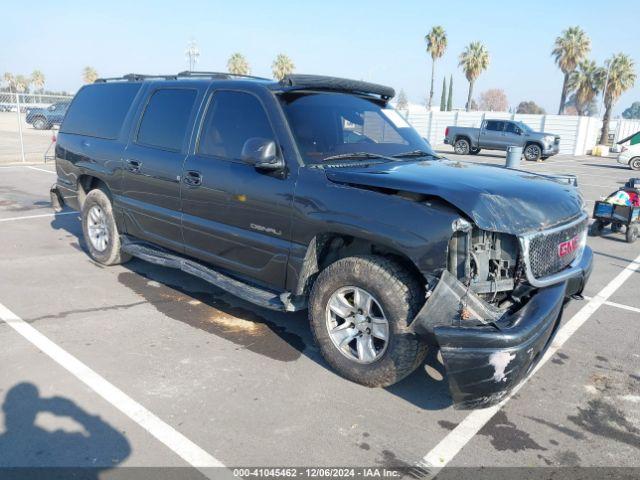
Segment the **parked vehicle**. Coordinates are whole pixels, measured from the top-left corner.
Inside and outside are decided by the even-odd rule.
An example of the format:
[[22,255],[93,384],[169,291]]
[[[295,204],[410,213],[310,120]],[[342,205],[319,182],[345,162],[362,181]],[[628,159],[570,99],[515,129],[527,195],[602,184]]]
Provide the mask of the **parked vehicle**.
[[617,161],[622,164],[627,165],[634,170],[640,170],[640,132],[637,132],[618,142],[619,146],[629,141],[629,146],[622,146],[620,154],[618,156]]
[[487,119],[483,121],[480,128],[450,126],[446,128],[444,143],[453,146],[455,153],[460,154],[478,154],[481,149],[506,151],[509,146],[522,146],[525,159],[532,161],[543,160],[559,152],[560,136],[553,134],[534,131],[524,123],[515,121]]
[[288,312],[308,308],[311,330],[324,358],[341,376],[370,387],[390,386],[420,366],[429,345],[440,348],[454,402],[466,408],[495,403],[520,382],[544,351],[557,328],[565,300],[582,291],[591,271],[592,253],[585,243],[588,219],[578,188],[544,176],[440,158],[388,103],[395,93],[391,88],[359,81],[311,75],[290,75],[281,81],[214,73],[185,73],[167,77],[128,76],[87,85],[76,94],[60,130],[55,151],[58,180],[51,188],[52,204],[81,210],[82,226],[89,256],[102,265],[115,265],[135,257],[193,274],[259,306]]
[[45,108],[26,108],[26,115],[25,119],[27,124],[31,124],[37,130],[50,129],[55,125],[60,125],[62,122],[69,106],[69,102],[57,102]]

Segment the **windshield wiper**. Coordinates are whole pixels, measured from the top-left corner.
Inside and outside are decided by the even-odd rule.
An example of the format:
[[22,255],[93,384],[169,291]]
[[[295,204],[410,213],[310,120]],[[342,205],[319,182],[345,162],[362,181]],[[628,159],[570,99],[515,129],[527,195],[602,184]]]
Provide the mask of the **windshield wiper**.
[[441,158],[440,156],[421,150],[412,150],[414,151],[410,151],[392,155],[392,157],[397,158],[420,157],[424,157]]
[[321,162],[336,160],[345,159],[382,159],[389,160],[393,161],[393,158],[382,155],[372,153],[368,152],[355,152],[353,153],[347,153],[334,155],[326,157]]

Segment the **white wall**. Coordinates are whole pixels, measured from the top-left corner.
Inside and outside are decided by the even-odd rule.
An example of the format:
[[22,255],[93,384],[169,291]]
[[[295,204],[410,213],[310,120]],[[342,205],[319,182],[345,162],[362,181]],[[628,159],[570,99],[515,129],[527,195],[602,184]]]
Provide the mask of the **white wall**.
[[[446,112],[434,111],[430,112],[423,106],[412,104],[407,109],[401,112],[419,133],[430,141],[433,146],[443,145],[446,126],[479,127],[484,118],[509,119],[523,122],[536,131],[541,131],[560,135],[560,154],[584,155],[596,145],[599,139],[602,123],[600,119],[593,117],[583,117],[575,116],[512,114],[504,112]],[[610,131],[615,132],[616,141],[640,130],[640,120],[619,120],[610,122]]]

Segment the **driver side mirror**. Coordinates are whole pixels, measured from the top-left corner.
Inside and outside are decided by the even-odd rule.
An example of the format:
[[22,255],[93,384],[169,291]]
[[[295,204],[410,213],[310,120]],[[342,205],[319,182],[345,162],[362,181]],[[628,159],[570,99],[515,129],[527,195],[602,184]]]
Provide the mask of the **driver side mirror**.
[[254,166],[257,170],[274,171],[283,169],[285,166],[284,161],[278,155],[276,143],[272,140],[258,137],[254,137],[248,139],[244,144],[241,153],[241,160]]

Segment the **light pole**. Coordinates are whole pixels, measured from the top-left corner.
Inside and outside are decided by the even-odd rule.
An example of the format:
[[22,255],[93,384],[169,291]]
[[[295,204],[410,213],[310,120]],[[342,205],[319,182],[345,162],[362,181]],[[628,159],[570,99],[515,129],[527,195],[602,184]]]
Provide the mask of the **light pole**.
[[193,71],[196,64],[200,55],[200,52],[194,39],[188,42],[187,48],[185,51],[185,57],[187,58],[189,65],[189,71]]

